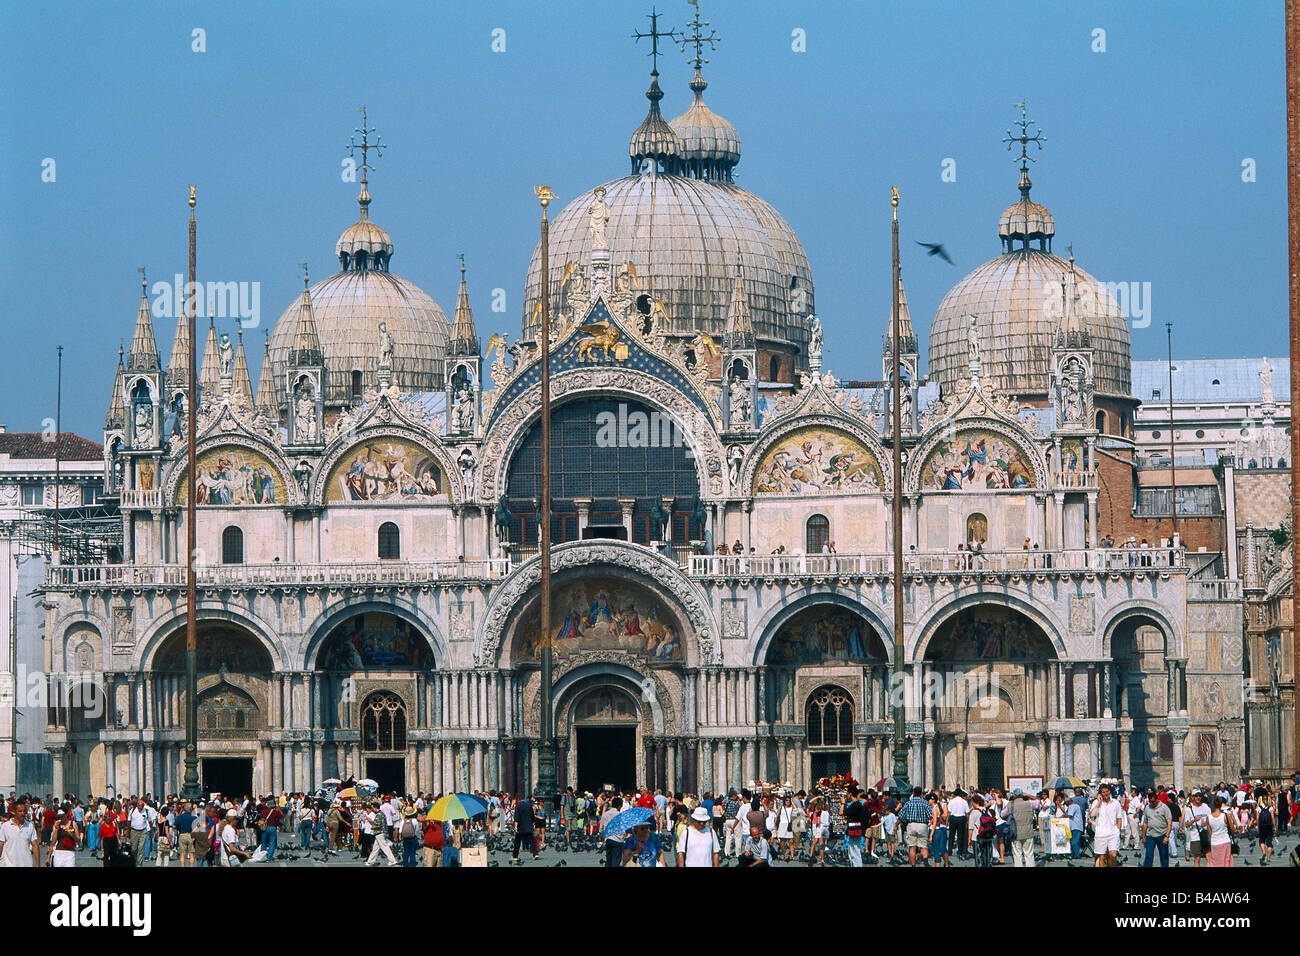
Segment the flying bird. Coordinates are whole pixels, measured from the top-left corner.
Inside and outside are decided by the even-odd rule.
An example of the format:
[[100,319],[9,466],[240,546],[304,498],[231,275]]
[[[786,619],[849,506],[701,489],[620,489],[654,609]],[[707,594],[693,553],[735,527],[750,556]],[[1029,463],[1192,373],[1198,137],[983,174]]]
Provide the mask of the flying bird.
[[916,241],[916,243],[926,248],[928,256],[938,256],[951,265],[956,265],[946,251],[945,247],[941,244]]

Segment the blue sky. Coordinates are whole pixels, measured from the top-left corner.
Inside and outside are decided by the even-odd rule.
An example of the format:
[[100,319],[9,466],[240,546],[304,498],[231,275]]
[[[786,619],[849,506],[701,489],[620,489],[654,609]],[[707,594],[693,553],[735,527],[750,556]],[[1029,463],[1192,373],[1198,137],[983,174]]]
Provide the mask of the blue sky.
[[[186,183],[199,186],[199,278],[261,283],[262,326],[270,325],[302,287],[296,263],[307,260],[316,279],[336,270],[333,242],[355,216],[356,184],[341,181],[340,164],[363,102],[388,147],[372,175],[373,217],[394,236],[393,271],[421,285],[450,313],[455,303],[458,252],[465,252],[479,332],[518,331],[525,271],[536,236],[535,182],[552,183],[560,202],[627,172],[626,140],[645,114],[649,60],[630,34],[648,25],[649,2],[389,2],[379,4],[251,3],[21,4],[9,9],[0,43],[6,149],[0,155],[1,291],[8,308],[0,422],[29,431],[54,412],[55,344],[65,345],[64,427],[100,440],[120,339],[130,341],[142,264],[154,282],[186,268]],[[1034,198],[1053,210],[1059,253],[1072,241],[1079,263],[1101,281],[1151,282],[1151,327],[1132,331],[1134,358],[1163,356],[1166,320],[1175,323],[1176,354],[1190,356],[1285,354],[1287,317],[1282,4],[1274,3],[789,3],[701,0],[704,15],[723,38],[706,69],[709,105],[737,125],[744,143],[737,181],[773,203],[799,233],[811,260],[829,366],[840,378],[875,378],[889,305],[889,184],[901,188],[905,281],[920,340],[943,294],[965,273],[998,253],[996,217],[1016,196],[1017,169],[1001,140],[1023,98],[1049,140],[1033,170]],[[666,116],[689,105],[687,57],[672,48],[660,65]],[[692,8],[682,0],[657,0],[664,26],[684,27]],[[945,242],[957,267],[918,255],[914,239]],[[263,330],[246,332],[255,381]],[[175,320],[155,324],[165,362]],[[206,53],[191,52],[193,28],[206,31]],[[495,287],[507,293],[504,314],[489,309]],[[495,28],[505,30],[505,53],[490,49]],[[940,181],[947,158],[956,162],[956,182]],[[55,182],[42,182],[44,159],[55,159]],[[1245,159],[1255,160],[1256,182],[1242,182]],[[791,50],[796,28],[806,34],[806,53]],[[1092,52],[1097,28],[1105,30],[1105,52]]]

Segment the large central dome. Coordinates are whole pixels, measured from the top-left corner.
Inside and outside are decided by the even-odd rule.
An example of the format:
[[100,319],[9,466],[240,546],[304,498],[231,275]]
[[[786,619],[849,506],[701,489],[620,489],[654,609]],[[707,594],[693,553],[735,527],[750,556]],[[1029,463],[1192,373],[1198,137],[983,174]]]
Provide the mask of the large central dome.
[[[732,171],[740,159],[740,140],[732,125],[704,106],[702,95],[705,84],[698,74],[691,84],[696,96],[689,110],[668,124],[659,113],[657,75],[647,95],[652,104],[645,121],[632,136],[629,152],[634,173],[601,186],[609,213],[606,237],[616,271],[632,262],[639,289],[662,300],[674,333],[703,331],[718,339],[724,331],[738,263],[741,269],[753,323],[761,347],[794,354],[797,366],[804,367],[814,305],[812,276],[806,254],[792,227],[769,203],[732,182]],[[550,284],[552,311],[559,307],[566,263],[587,267],[591,258],[590,209],[596,194],[595,188],[573,199],[553,220],[550,227]],[[535,338],[533,310],[541,294],[540,244],[534,251],[527,276],[523,316],[525,340]]]
[[[971,316],[977,317],[982,375],[998,388],[1030,402],[1047,398],[1053,343],[1063,321],[1062,292],[1072,264],[1049,251],[1055,227],[1050,211],[1029,199],[1030,179],[1022,169],[1021,199],[1006,209],[998,222],[1004,253],[973,270],[947,293],[935,313],[929,340],[929,375],[946,394],[968,378],[969,356],[968,338]],[[1104,285],[1075,265],[1083,328],[1093,346],[1095,383],[1098,394],[1123,399],[1131,395],[1131,346],[1128,325],[1119,307]]]

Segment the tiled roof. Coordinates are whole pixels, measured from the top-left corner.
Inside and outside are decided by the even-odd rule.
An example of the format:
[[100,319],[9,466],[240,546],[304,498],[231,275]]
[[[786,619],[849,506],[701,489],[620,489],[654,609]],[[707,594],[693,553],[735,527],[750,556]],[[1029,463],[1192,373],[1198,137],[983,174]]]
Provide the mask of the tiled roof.
[[[1238,402],[1261,402],[1262,389],[1258,371],[1262,358],[1218,358],[1214,359],[1175,359],[1173,381],[1175,404]],[[1134,361],[1132,371],[1133,396],[1140,401],[1148,403],[1164,403],[1168,401],[1169,379],[1168,363],[1164,361]],[[1272,370],[1272,386],[1275,400],[1284,404],[1290,401],[1289,357],[1268,357]]]
[[[9,455],[11,459],[55,459],[56,451],[54,442],[45,440],[43,434],[38,432],[17,432],[13,433],[0,433],[0,455]],[[72,433],[61,433],[58,443],[59,457],[65,461],[97,461],[103,458],[103,445]]]

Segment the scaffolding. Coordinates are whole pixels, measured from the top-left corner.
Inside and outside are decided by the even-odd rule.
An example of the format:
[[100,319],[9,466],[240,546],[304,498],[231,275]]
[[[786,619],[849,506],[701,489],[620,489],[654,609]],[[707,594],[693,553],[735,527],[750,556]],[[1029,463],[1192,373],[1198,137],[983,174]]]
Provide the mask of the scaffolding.
[[[57,534],[61,564],[97,564],[122,562],[123,529],[122,518],[116,502],[111,500],[90,505],[62,508],[58,511]],[[14,535],[23,553],[39,555],[50,561],[55,547],[56,525],[54,508],[23,509],[15,524]]]

